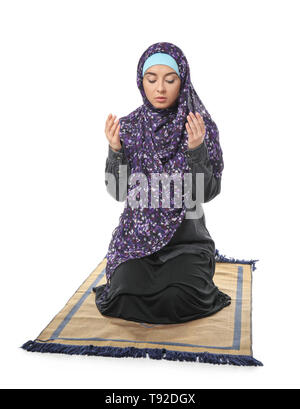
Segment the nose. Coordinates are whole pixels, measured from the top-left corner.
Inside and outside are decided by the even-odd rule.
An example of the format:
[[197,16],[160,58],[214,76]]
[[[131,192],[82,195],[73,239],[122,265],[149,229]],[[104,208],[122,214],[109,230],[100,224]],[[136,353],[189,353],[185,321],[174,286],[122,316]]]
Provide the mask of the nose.
[[165,91],[165,87],[164,82],[163,80],[158,80],[157,85],[158,83],[157,88],[157,92],[162,93],[166,92]]

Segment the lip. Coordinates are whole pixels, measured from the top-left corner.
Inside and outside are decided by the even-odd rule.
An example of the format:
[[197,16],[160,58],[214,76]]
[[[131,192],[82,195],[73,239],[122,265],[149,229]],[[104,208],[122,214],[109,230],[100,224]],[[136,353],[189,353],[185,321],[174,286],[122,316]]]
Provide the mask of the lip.
[[167,99],[164,97],[158,97],[154,99],[156,99],[156,100],[160,101],[164,101]]

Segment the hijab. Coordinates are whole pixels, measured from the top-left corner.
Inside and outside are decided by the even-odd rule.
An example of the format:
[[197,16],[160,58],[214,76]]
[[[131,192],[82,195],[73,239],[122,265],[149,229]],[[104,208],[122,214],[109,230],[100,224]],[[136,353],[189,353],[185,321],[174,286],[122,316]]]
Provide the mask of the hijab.
[[[212,119],[197,94],[191,82],[189,64],[181,49],[172,43],[164,42],[158,42],[148,47],[140,57],[137,68],[137,84],[142,96],[143,104],[126,116],[119,118],[120,128],[119,135],[132,174],[140,171],[148,181],[148,207],[135,207],[127,205],[127,200],[144,198],[146,193],[142,187],[136,195],[139,184],[135,183],[128,187],[128,192],[124,210],[120,216],[118,225],[113,232],[106,256],[107,261],[106,272],[107,283],[97,303],[101,303],[106,296],[109,289],[112,275],[115,269],[122,263],[130,259],[140,258],[151,254],[159,250],[169,242],[184,219],[187,208],[180,189],[174,185],[174,195],[170,195],[169,207],[153,207],[149,193],[156,200],[160,200],[161,190],[155,191],[151,188],[151,174],[169,175],[178,173],[183,181],[184,173],[191,173],[185,154],[188,148],[188,135],[185,125],[189,112],[199,112],[204,121],[206,130],[204,139],[212,166],[214,177],[220,178],[224,167],[217,126]],[[177,64],[167,64],[179,71],[181,81],[179,95],[174,105],[167,108],[155,108],[147,98],[143,86],[143,80],[144,68],[149,66],[149,57],[157,53],[163,53],[173,57]],[[174,207],[174,197],[177,194],[181,195],[182,203],[181,208]],[[185,193],[190,194],[190,189],[185,188]]]

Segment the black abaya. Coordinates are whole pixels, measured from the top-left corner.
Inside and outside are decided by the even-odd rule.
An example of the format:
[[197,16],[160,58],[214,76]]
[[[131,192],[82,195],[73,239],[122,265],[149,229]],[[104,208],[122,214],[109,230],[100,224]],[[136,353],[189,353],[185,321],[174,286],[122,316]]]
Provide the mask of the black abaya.
[[[230,297],[219,290],[213,281],[215,269],[215,245],[206,227],[204,214],[198,219],[184,219],[169,243],[158,251],[142,258],[128,260],[118,266],[112,275],[110,288],[106,299],[100,303],[99,299],[105,285],[94,288],[97,308],[105,316],[117,317],[132,321],[159,324],[170,324],[184,322],[204,317],[213,314],[230,304]],[[214,177],[204,141],[199,147],[186,150],[187,160],[193,174],[193,200],[195,200],[196,184],[196,172],[204,173],[204,202],[208,202],[220,192],[221,180]],[[114,174],[117,182],[117,200],[122,201],[126,199],[126,191],[119,192],[119,163],[128,165],[123,149],[116,152],[109,147],[109,153],[106,163],[105,172]],[[107,189],[111,186],[106,181]]]

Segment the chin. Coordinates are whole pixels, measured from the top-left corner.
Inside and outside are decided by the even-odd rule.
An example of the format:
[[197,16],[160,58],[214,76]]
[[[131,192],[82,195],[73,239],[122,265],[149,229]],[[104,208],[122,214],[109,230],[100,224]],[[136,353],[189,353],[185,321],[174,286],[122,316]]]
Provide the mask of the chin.
[[155,106],[155,108],[167,108],[171,105],[167,102],[159,103],[160,102],[155,101],[151,104]]

